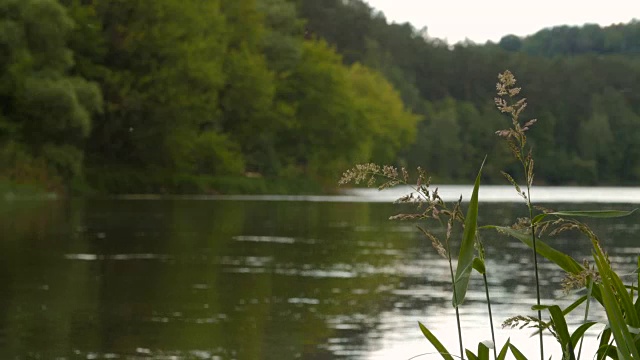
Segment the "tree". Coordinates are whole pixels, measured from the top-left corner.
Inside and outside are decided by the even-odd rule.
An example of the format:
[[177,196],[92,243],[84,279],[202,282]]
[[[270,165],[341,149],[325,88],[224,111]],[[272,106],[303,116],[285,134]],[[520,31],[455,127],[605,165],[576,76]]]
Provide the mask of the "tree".
[[[0,135],[4,147],[15,151],[4,151],[3,165],[8,172],[16,171],[20,164],[11,159],[18,152],[25,152],[28,157],[42,159],[50,171],[68,181],[82,175],[83,145],[92,128],[92,115],[100,112],[102,108],[101,94],[96,84],[79,77],[70,76],[69,71],[73,64],[73,54],[67,46],[68,37],[74,25],[65,8],[54,0],[8,0],[0,3],[0,90]],[[20,144],[16,147],[13,142]]]
[[[193,140],[204,131],[220,131],[220,108],[216,100],[225,82],[223,67],[227,38],[223,36],[225,24],[218,0],[185,3],[175,0],[141,1],[119,1],[96,0],[82,5],[92,12],[101,26],[101,35],[104,42],[104,50],[94,52],[90,58],[94,65],[84,67],[78,71],[87,71],[99,81],[103,89],[106,104],[105,115],[96,119],[96,127],[91,137],[91,164],[108,164],[116,166],[160,171],[171,173],[193,170]],[[90,72],[96,68],[106,70],[102,72]],[[216,142],[221,146],[226,142]]]
[[309,41],[304,43],[302,59],[293,70],[283,86],[283,96],[295,103],[295,122],[284,131],[279,144],[290,165],[313,176],[327,179],[339,173],[362,154],[360,147],[367,138],[359,136],[359,130],[365,128],[364,118],[358,114],[358,110],[354,105],[354,94],[350,86],[348,69],[342,63],[341,57],[324,41]]
[[416,133],[416,126],[420,118],[407,111],[398,93],[393,87],[381,74],[359,64],[355,64],[349,69],[350,80],[355,92],[355,103],[359,108],[360,114],[364,119],[365,126],[360,129],[358,136],[362,138],[369,136],[370,138],[364,145],[368,154],[364,160],[379,163],[398,163],[397,153],[414,142]]

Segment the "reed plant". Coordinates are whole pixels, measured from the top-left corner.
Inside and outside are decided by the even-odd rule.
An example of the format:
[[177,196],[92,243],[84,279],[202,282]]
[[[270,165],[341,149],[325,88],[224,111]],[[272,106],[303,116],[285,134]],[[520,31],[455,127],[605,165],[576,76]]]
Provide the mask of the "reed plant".
[[[640,298],[638,288],[640,281],[640,271],[636,271],[638,283],[624,285],[619,274],[613,270],[599,238],[580,218],[610,218],[630,215],[635,211],[605,210],[579,211],[554,211],[535,206],[531,198],[534,181],[534,158],[532,148],[527,141],[527,133],[536,123],[537,119],[521,120],[527,105],[526,98],[521,96],[522,89],[516,86],[516,78],[509,70],[498,75],[496,105],[498,110],[510,118],[510,127],[495,132],[506,143],[522,169],[524,187],[510,173],[502,172],[526,205],[528,216],[517,220],[512,226],[478,225],[479,200],[478,196],[482,172],[486,157],[482,162],[475,180],[472,193],[464,212],[462,197],[452,204],[446,203],[431,185],[431,180],[424,169],[419,167],[414,181],[406,169],[372,164],[360,164],[346,171],[340,180],[341,185],[366,183],[381,190],[399,185],[409,186],[410,191],[395,202],[415,205],[415,211],[394,215],[390,219],[418,221],[417,229],[433,246],[439,255],[448,260],[452,295],[452,305],[455,310],[459,348],[457,354],[450,352],[427,326],[420,322],[418,327],[443,359],[450,360],[454,358],[488,360],[492,349],[493,359],[504,359],[510,354],[518,360],[533,358],[531,354],[524,354],[508,340],[499,347],[496,343],[484,249],[480,234],[487,231],[495,231],[520,241],[531,248],[533,261],[532,276],[535,280],[536,302],[531,308],[535,315],[516,315],[503,322],[503,327],[533,328],[539,339],[539,358],[545,360],[543,333],[549,333],[559,342],[564,360],[580,359],[585,332],[598,323],[589,319],[592,303],[603,308],[608,320],[600,334],[597,352],[591,356],[596,359],[640,359]],[[488,309],[488,324],[492,340],[479,342],[474,353],[465,344],[459,309],[463,305],[473,270],[482,276]],[[539,256],[546,258],[567,274],[563,285],[567,291],[577,288],[586,289],[586,294],[577,298],[568,306],[563,308],[556,304],[543,304],[541,300],[538,261]],[[576,231],[585,236],[592,251],[593,265],[586,261],[582,263],[549,245],[547,239],[567,231]],[[582,324],[570,332],[566,316],[585,304]],[[429,219],[436,219],[444,229],[442,238],[437,237],[435,230],[423,225]],[[457,257],[452,251],[457,246]]]

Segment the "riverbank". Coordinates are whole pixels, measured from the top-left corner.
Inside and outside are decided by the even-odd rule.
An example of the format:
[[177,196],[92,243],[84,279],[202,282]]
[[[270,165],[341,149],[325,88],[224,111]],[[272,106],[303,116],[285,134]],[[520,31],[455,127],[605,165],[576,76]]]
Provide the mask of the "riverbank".
[[104,172],[87,174],[86,186],[76,187],[72,192],[78,195],[97,195],[101,194],[120,195],[124,194],[193,195],[255,195],[272,194],[289,195],[312,194],[325,194],[335,192],[335,186],[326,186],[316,181],[302,177],[293,178],[281,177],[267,177],[251,174],[247,176],[229,176],[223,177],[169,174],[163,174],[148,172],[130,172]]
[[40,186],[36,184],[30,184],[18,183],[5,179],[0,179],[0,198],[4,198],[5,200],[22,199],[54,199],[62,195],[55,192],[49,191],[43,186]]

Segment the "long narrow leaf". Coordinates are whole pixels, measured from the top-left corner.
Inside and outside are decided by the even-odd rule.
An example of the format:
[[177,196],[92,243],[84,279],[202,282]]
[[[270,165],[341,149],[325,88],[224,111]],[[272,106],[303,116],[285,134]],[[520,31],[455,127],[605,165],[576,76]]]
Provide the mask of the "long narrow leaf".
[[609,280],[610,279],[614,289],[615,289],[617,295],[618,301],[624,312],[626,319],[627,324],[635,328],[640,327],[640,320],[633,304],[633,300],[629,292],[627,292],[626,288],[619,277],[615,272],[611,271]]
[[556,333],[561,343],[563,351],[563,359],[575,360],[575,356],[574,351],[573,344],[571,340],[565,318],[563,313],[559,306],[554,305],[547,308],[550,314],[553,321]]
[[510,343],[510,339],[507,339],[507,341],[502,348],[496,360],[505,360]]
[[470,351],[471,350],[465,349],[465,353],[468,359],[471,360],[478,360],[478,356],[477,356]]
[[610,218],[623,217],[628,216],[634,213],[638,209],[634,209],[630,211],[614,210],[594,210],[572,211],[562,211],[540,214],[535,217],[532,222],[535,224],[541,221],[546,217],[550,215],[553,215],[561,217],[579,217],[602,218]]
[[592,327],[594,325],[598,323],[596,322],[587,322],[578,327],[571,336],[571,340],[572,344],[577,344],[580,339],[588,329]]
[[[570,273],[576,274],[583,271],[583,267],[574,259],[568,255],[557,250],[548,245],[540,239],[536,239],[536,247],[537,253],[560,266],[564,270]],[[530,234],[522,231],[513,229],[509,227],[495,226],[487,226],[483,228],[489,228],[494,229],[501,233],[511,236],[521,241],[529,247],[533,248],[533,246]]]
[[612,333],[610,327],[606,327],[600,336],[600,341],[599,346],[597,352],[597,359],[600,360],[605,358],[607,354],[608,350],[611,346],[609,343]]
[[437,350],[444,360],[455,360],[450,354],[451,354],[442,344],[433,333],[426,328],[420,321],[419,326],[422,332],[427,339]]
[[621,358],[625,359],[640,358],[634,344],[633,339],[627,327],[622,311],[615,295],[612,290],[613,286],[612,282],[610,278],[613,272],[608,264],[604,255],[598,246],[594,246],[594,252],[593,256],[603,283],[598,285],[602,293],[603,303],[614,339],[617,347],[617,352]]
[[489,347],[487,347],[484,343],[480,342],[478,345],[478,360],[489,360]]
[[573,211],[561,211],[548,213],[548,215],[553,215],[571,217],[580,217],[603,218],[611,218],[622,217],[630,215],[634,213],[638,209],[634,209],[630,211],[614,210],[595,210]]
[[516,348],[513,344],[509,344],[509,347],[516,360],[528,360],[526,356]]
[[478,208],[478,195],[482,170],[485,161],[483,161],[477,175],[465,219],[464,231],[457,264],[455,278],[455,291],[452,303],[455,308],[463,303],[467,290],[473,263],[475,246],[474,245],[477,228]]
[[636,313],[639,313],[640,315],[640,257],[639,255],[637,261],[638,267],[637,271],[636,269],[637,277],[637,281],[638,287],[637,298],[634,304],[635,309]]
[[597,360],[603,360],[607,358],[609,358],[613,360],[619,360],[618,354],[617,347],[611,344],[607,344],[598,349],[598,355]]
[[[588,295],[583,295],[575,301],[562,311],[562,315],[565,316],[575,309],[584,302],[586,301]],[[552,322],[541,322],[540,329],[536,330],[532,335],[536,335],[540,332],[545,330],[552,325]],[[535,305],[531,307],[533,311],[541,310],[545,310],[551,307],[547,305]]]

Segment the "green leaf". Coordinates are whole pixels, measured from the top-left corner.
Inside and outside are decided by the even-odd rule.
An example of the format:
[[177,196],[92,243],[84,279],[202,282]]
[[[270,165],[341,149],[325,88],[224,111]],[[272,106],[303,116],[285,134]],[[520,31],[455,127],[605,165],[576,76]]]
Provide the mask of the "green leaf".
[[433,333],[432,333],[419,321],[419,326],[421,330],[424,335],[431,343],[437,350],[444,360],[454,360],[450,353],[442,344]]
[[630,215],[634,213],[638,209],[634,209],[630,211],[614,210],[595,210],[573,211],[560,211],[556,212],[548,213],[548,215],[564,216],[569,217],[580,217],[603,218],[611,218],[622,217]]
[[634,209],[630,211],[614,210],[593,210],[571,211],[562,211],[540,214],[534,217],[532,221],[533,224],[536,224],[541,221],[546,217],[550,215],[553,215],[561,217],[578,217],[601,218],[612,218],[628,216],[634,213],[638,209]]
[[602,260],[600,263],[605,265],[606,272],[603,277],[603,284],[604,282],[604,277],[606,277],[612,287],[613,288],[608,290],[615,290],[615,294],[618,301],[617,302],[625,316],[626,322],[629,325],[634,328],[640,327],[640,319],[634,306],[632,297],[629,293],[618,275],[613,270],[599,247],[595,250],[602,255],[601,259],[605,259],[603,264]]
[[572,338],[569,334],[568,327],[563,313],[559,306],[554,305],[547,308],[550,314],[553,321],[556,332],[561,344],[563,351],[563,359],[575,360],[575,356],[573,348]]
[[519,351],[513,344],[509,344],[509,348],[516,359],[517,360],[528,360],[526,356]]
[[601,290],[603,303],[609,322],[611,331],[615,340],[617,347],[617,352],[621,358],[625,359],[640,358],[632,337],[627,327],[621,306],[618,302],[616,295],[613,291],[614,287],[612,277],[617,277],[608,263],[605,256],[598,245],[594,246],[593,255],[596,265],[601,276],[602,283],[597,286]]
[[489,360],[489,347],[482,342],[481,341],[478,345],[478,360]]
[[469,350],[467,349],[465,349],[465,353],[468,359],[471,360],[478,360],[478,357]]
[[604,358],[609,351],[611,346],[609,343],[612,334],[611,329],[611,328],[607,326],[602,332],[600,336],[600,341],[599,346],[597,352],[597,359],[604,359]]
[[545,218],[548,214],[544,213],[540,214],[539,214],[533,218],[532,223],[534,225],[538,223]]
[[598,360],[603,359],[609,358],[615,360],[619,360],[617,347],[611,344],[608,343],[598,348],[598,353],[597,358]]
[[[639,313],[640,315],[640,288],[639,288],[637,298],[634,304],[635,309],[636,313]],[[635,271],[637,274],[637,281],[638,287],[640,287],[640,267]],[[640,265],[640,256],[638,256],[637,263],[639,267]],[[633,289],[632,291],[632,296],[633,294]]]
[[477,272],[481,274],[485,274],[486,272],[485,264],[483,260],[477,257],[475,258],[474,258],[472,266]]
[[[581,272],[583,268],[577,261],[568,255],[557,250],[548,245],[540,239],[536,239],[536,247],[537,253],[560,266],[564,270],[570,273],[576,274]],[[511,236],[521,241],[533,249],[531,235],[527,232],[513,229],[509,227],[495,226],[486,226],[483,228],[491,228],[496,230],[501,233]]]
[[[575,301],[562,311],[562,314],[565,316],[575,309],[584,302],[586,301],[588,295],[583,295]],[[540,332],[548,328],[551,324],[551,322],[542,322],[540,329],[536,330],[533,335],[537,335]],[[534,305],[530,308],[535,311],[540,310],[546,310],[551,306],[545,305]]]
[[453,306],[457,307],[463,303],[465,298],[473,262],[475,249],[474,245],[477,228],[478,206],[478,195],[481,177],[482,169],[486,160],[486,156],[481,165],[476,178],[468,209],[466,215],[463,236],[459,254],[455,277],[454,287]]
[[509,338],[502,348],[496,360],[505,360],[510,344],[510,338]]
[[587,330],[597,323],[598,322],[587,322],[579,326],[574,332],[571,336],[571,340],[572,344],[577,344],[580,339],[584,334]]

